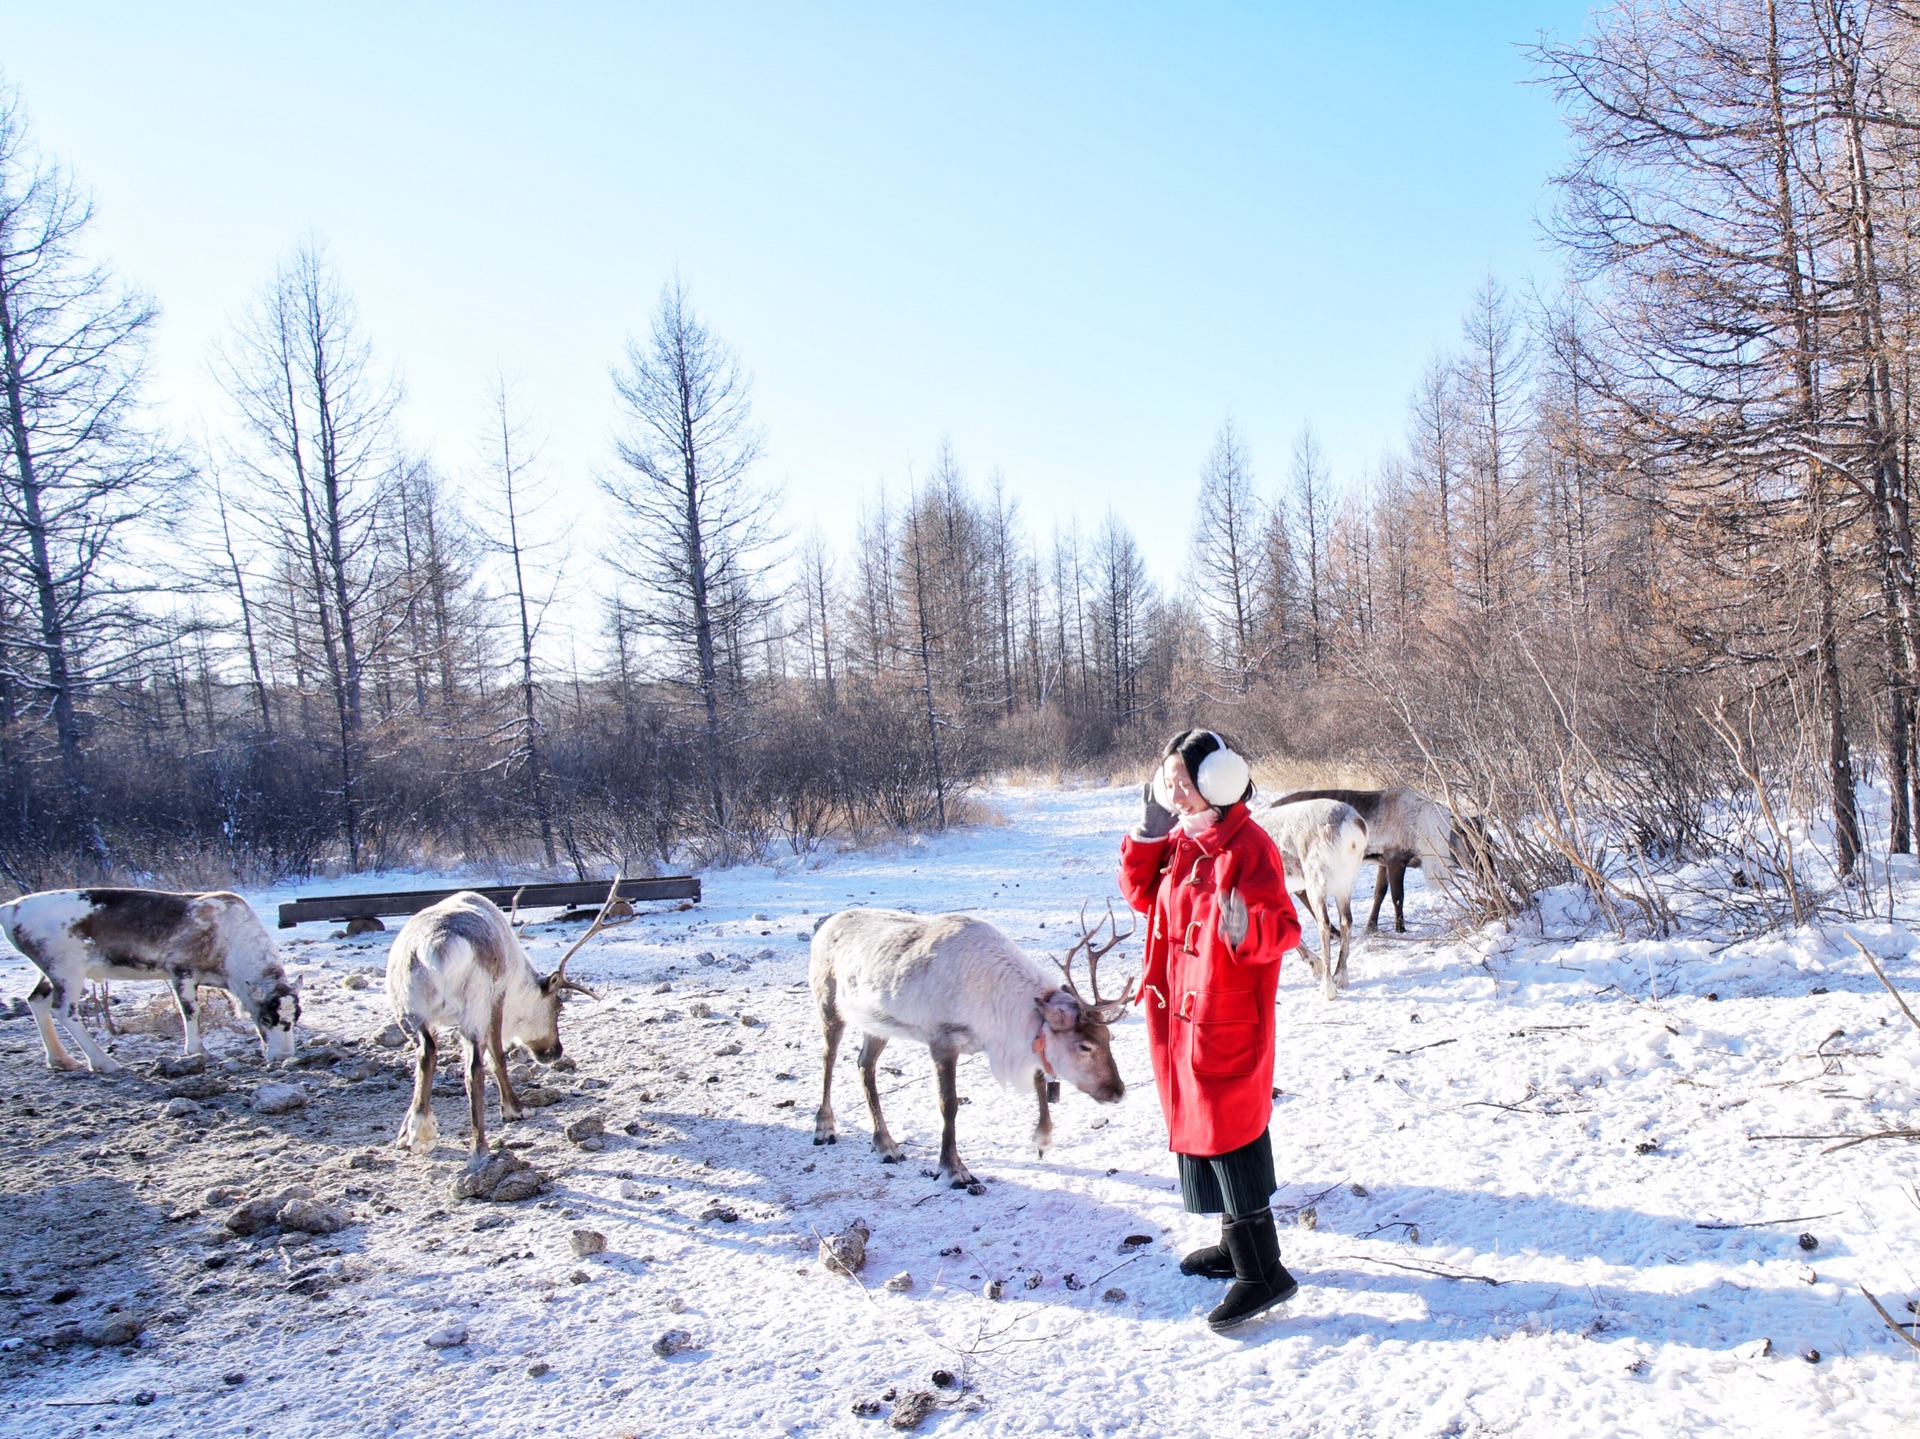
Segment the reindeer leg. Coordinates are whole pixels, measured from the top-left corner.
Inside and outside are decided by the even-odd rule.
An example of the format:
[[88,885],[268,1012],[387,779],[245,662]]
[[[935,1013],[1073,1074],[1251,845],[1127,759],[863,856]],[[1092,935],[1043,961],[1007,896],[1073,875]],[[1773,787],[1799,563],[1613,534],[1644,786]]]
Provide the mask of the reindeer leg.
[[1408,866],[1407,860],[1402,859],[1396,863],[1390,874],[1391,894],[1395,915],[1395,929],[1397,933],[1405,933],[1404,912],[1404,899],[1405,877]]
[[953,1189],[967,1188],[978,1182],[960,1159],[957,1150],[956,1131],[958,1103],[956,1070],[958,1053],[948,1045],[930,1046],[935,1064],[943,1126],[939,1166],[935,1177],[945,1179]]
[[398,1147],[410,1148],[417,1154],[429,1153],[437,1139],[437,1124],[432,1111],[431,1092],[437,1061],[437,1047],[433,1031],[423,1025],[417,1057],[414,1096],[396,1139]]
[[470,1107],[472,1134],[469,1169],[477,1168],[486,1161],[487,1151],[484,1123],[485,1109],[485,1075],[482,1044],[474,1038],[463,1034],[461,1040],[465,1062],[467,1093]]
[[501,1118],[503,1123],[519,1121],[523,1118],[523,1110],[509,1078],[502,1034],[502,1020],[501,1007],[497,1005],[490,1024],[487,1037],[488,1058],[500,1091]]
[[1390,862],[1383,859],[1376,867],[1376,880],[1372,907],[1367,924],[1368,933],[1377,932],[1380,912],[1389,890],[1389,878]]
[[124,1066],[107,1054],[95,1041],[89,1032],[81,1014],[78,993],[68,993],[65,986],[56,986],[52,995],[52,1004],[61,1014],[86,1059],[88,1067],[96,1073],[118,1073]]
[[1337,984],[1331,940],[1331,923],[1326,895],[1317,893],[1311,897],[1314,915],[1319,931],[1319,942],[1321,954],[1321,966],[1319,972],[1322,983],[1323,998],[1331,1000],[1337,997]]
[[29,994],[28,1003],[40,1032],[48,1066],[55,1071],[77,1071],[85,1067],[80,1061],[73,1058],[62,1043],[52,1018],[54,988],[44,976]]
[[1052,1140],[1052,1125],[1048,1095],[1048,1082],[1044,1071],[1035,1070],[1034,1085],[1038,1107],[1038,1119],[1032,1137],[1039,1156],[1043,1157]]
[[169,979],[183,1023],[184,1052],[189,1055],[203,1054],[197,1010],[197,982],[188,971],[176,971]]
[[821,1102],[816,1114],[813,1142],[816,1146],[837,1143],[837,1137],[831,1100],[831,1089],[838,1048],[845,1026],[833,1002],[829,999],[822,1003],[820,1011],[825,1043]]
[[1348,983],[1348,957],[1350,940],[1353,924],[1350,895],[1342,894],[1339,900],[1339,910],[1341,922],[1338,969],[1338,988],[1345,989]]
[[896,1163],[904,1159],[904,1151],[891,1135],[883,1117],[877,1083],[877,1065],[888,1041],[884,1036],[866,1035],[863,1040],[859,1056],[863,1084],[869,1107],[873,1131],[873,1146],[885,1163]]

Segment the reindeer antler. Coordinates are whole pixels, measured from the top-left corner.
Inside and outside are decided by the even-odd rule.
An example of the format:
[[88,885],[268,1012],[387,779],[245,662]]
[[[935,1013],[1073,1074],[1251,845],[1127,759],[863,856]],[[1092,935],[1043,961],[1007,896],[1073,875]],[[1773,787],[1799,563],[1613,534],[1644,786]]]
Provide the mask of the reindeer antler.
[[631,921],[635,916],[631,914],[609,921],[608,916],[618,897],[618,890],[625,877],[622,873],[612,882],[606,899],[588,930],[574,943],[562,958],[553,975],[553,983],[564,990],[571,989],[598,1001],[599,995],[583,985],[568,978],[565,973],[568,962],[596,935],[606,929]]
[[526,886],[522,886],[515,891],[511,903],[508,918],[509,927],[514,930],[516,937],[524,933],[523,929],[515,924],[518,904]]
[[[1135,976],[1129,976],[1124,982],[1121,996],[1116,999],[1104,999],[1100,994],[1097,975],[1099,960],[1135,933],[1138,920],[1130,920],[1129,929],[1123,933],[1118,931],[1111,900],[1108,900],[1104,921],[1098,919],[1091,928],[1087,925],[1085,901],[1080,912],[1081,937],[1069,948],[1064,960],[1055,961],[1063,974],[1066,986],[1083,1005],[1097,1011],[1109,1022],[1120,1014],[1131,1000]],[[1086,956],[1091,999],[1081,991],[1073,977],[1072,967],[1075,956],[1083,952]],[[1109,935],[1107,942],[1096,947],[1094,941],[1104,923]]]

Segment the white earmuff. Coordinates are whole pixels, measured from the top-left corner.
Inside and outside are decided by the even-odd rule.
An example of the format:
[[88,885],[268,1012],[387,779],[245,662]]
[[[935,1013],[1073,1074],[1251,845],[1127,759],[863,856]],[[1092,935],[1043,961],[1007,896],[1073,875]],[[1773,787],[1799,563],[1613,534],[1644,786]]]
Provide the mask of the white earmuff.
[[1245,793],[1250,777],[1250,771],[1247,762],[1214,734],[1214,739],[1221,746],[1203,758],[1194,777],[1195,787],[1209,804],[1218,808],[1225,808],[1239,801]]

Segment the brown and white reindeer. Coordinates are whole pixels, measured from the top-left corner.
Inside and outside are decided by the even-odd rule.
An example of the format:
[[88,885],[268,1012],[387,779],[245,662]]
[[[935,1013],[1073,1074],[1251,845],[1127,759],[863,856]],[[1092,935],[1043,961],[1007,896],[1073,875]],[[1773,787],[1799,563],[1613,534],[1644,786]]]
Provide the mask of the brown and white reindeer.
[[1395,915],[1395,931],[1404,933],[1404,882],[1408,867],[1421,868],[1432,880],[1444,880],[1455,865],[1470,867],[1474,864],[1475,838],[1468,826],[1481,828],[1480,844],[1484,845],[1484,830],[1476,821],[1458,822],[1449,809],[1410,787],[1396,786],[1378,790],[1332,789],[1304,790],[1281,796],[1275,806],[1313,799],[1332,800],[1347,804],[1360,814],[1369,831],[1365,860],[1377,862],[1374,900],[1367,924],[1368,932],[1376,932],[1383,901],[1390,892]]
[[297,983],[289,983],[274,940],[244,898],[228,892],[180,893],[105,887],[37,892],[0,905],[0,929],[43,975],[28,996],[50,1068],[69,1071],[83,1067],[63,1046],[53,1020],[57,1011],[95,1072],[116,1072],[124,1067],[96,1044],[79,1015],[87,981],[164,981],[171,987],[183,1020],[186,1053],[201,1054],[198,990],[203,987],[223,989],[257,1029],[269,1063],[290,1057],[300,1009]]
[[[927,1044],[934,1060],[943,1127],[938,1169],[928,1173],[960,1189],[977,1183],[957,1153],[957,1061],[964,1054],[985,1052],[995,1078],[1010,1088],[1030,1081],[1039,1104],[1033,1143],[1043,1156],[1052,1138],[1049,1083],[1061,1077],[1100,1103],[1116,1103],[1126,1091],[1111,1052],[1110,1028],[1129,1001],[1131,979],[1117,1000],[1100,997],[1096,973],[1100,959],[1134,932],[1116,933],[1111,906],[1104,922],[1110,938],[1096,946],[1100,924],[1087,928],[1083,906],[1081,936],[1068,951],[1057,980],[991,924],[964,914],[924,916],[882,909],[856,909],[829,916],[817,928],[812,942],[810,980],[825,1039],[822,1100],[815,1119],[814,1144],[831,1144],[837,1140],[831,1098],[834,1066],[842,1033],[849,1024],[863,1035],[859,1063],[873,1127],[873,1147],[889,1164],[905,1157],[883,1118],[875,1069],[890,1038],[911,1039]],[[1090,997],[1073,981],[1072,964],[1080,953],[1087,955]]]
[[454,1028],[463,1048],[472,1133],[471,1162],[478,1165],[486,1156],[483,1053],[492,1066],[499,1090],[502,1122],[519,1120],[523,1113],[507,1072],[505,1048],[518,1043],[543,1063],[559,1058],[563,1050],[557,1026],[563,995],[573,991],[597,998],[591,990],[566,977],[566,965],[591,938],[625,919],[608,920],[620,885],[617,878],[591,927],[572,945],[551,975],[539,976],[524,950],[511,918],[481,893],[461,891],[412,916],[396,937],[387,960],[387,991],[392,1010],[403,1026],[418,1029],[415,1090],[395,1143],[421,1154],[430,1152],[439,1134],[430,1103],[440,1027]]

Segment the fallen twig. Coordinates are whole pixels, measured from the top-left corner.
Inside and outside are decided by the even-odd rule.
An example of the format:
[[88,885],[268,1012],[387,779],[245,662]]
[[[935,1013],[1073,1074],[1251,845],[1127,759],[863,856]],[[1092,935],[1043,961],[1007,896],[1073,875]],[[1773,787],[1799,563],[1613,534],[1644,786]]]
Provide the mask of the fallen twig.
[[1920,1029],[1920,1018],[1916,1016],[1905,1000],[1889,981],[1877,960],[1855,936],[1849,934],[1848,938],[1867,961],[1878,979],[1893,997],[1901,1010],[1916,1029]]
[[1805,1141],[1821,1141],[1838,1140],[1843,1141],[1822,1152],[1829,1153],[1858,1144],[1881,1139],[1920,1139],[1920,1130],[1891,1130],[1865,1134],[1751,1134],[1747,1136],[1750,1142],[1762,1140]]
[[1388,1054],[1404,1056],[1420,1052],[1424,1050],[1457,1042],[1457,1037],[1444,1039],[1405,1050],[1389,1049]]
[[1348,1178],[1344,1178],[1324,1190],[1296,1204],[1288,1205],[1274,1205],[1270,1206],[1275,1213],[1283,1212],[1297,1213],[1301,1210],[1316,1205],[1322,1200],[1348,1184]]
[[1087,1283],[1087,1291],[1090,1295],[1096,1286],[1119,1269],[1125,1267],[1140,1258],[1146,1252],[1142,1249]]
[[1452,1271],[1421,1265],[1399,1262],[1368,1256],[1347,1255],[1340,1257],[1358,1262],[1378,1264],[1405,1270],[1424,1273],[1453,1280],[1482,1282],[1496,1287],[1502,1282],[1492,1277],[1472,1273]]
[[1583,1029],[1589,1026],[1583,1024],[1570,1024],[1566,1025],[1544,1025],[1528,1026],[1516,1031],[1512,1032],[1513,1037],[1527,1037],[1538,1033],[1567,1031]]
[[1764,1227],[1773,1225],[1802,1223],[1837,1216],[1839,1211],[1826,1214],[1746,1222],[1712,1223],[1696,1223],[1695,1228],[1705,1230],[1733,1230]]
[[1886,1323],[1901,1339],[1911,1347],[1920,1350],[1920,1341],[1904,1327],[1895,1320],[1873,1294],[1861,1286],[1861,1291]]

